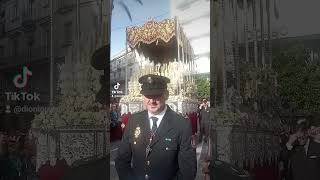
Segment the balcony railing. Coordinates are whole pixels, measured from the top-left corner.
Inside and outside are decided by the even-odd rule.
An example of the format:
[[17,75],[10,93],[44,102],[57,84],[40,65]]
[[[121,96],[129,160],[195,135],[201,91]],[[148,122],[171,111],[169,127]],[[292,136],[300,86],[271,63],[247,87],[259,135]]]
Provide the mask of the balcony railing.
[[35,60],[43,58],[46,58],[50,56],[50,48],[47,46],[43,46],[41,47],[35,48],[31,50],[31,59],[35,59]]
[[30,52],[27,50],[24,51],[16,55],[0,58],[0,62],[1,64],[3,63],[9,65],[15,65],[32,62],[35,61],[48,58],[50,55],[50,50],[47,46],[43,46],[43,47],[32,48]]
[[38,8],[36,12],[35,12],[36,14],[34,15],[37,21],[40,21],[40,23],[44,23],[48,21],[50,21],[50,9],[48,8]]
[[58,0],[58,11],[61,13],[66,13],[68,11],[72,10],[72,9],[75,4],[75,0]]
[[30,9],[26,9],[22,12],[21,17],[22,15],[22,22],[28,21],[32,21],[34,17],[33,16],[32,10]]

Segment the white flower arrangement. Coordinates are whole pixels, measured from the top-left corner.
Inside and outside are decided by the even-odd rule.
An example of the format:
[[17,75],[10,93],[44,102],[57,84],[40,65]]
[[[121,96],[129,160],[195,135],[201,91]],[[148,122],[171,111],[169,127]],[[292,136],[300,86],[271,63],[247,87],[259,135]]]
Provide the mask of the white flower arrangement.
[[[95,96],[100,89],[100,76],[102,73],[92,68],[90,64],[90,56],[95,48],[90,47],[81,52],[81,60],[76,63],[71,63],[71,53],[67,54],[65,63],[59,66],[60,76],[58,82],[58,87],[62,96],[58,97],[59,103],[56,107],[51,107],[49,111],[43,111],[36,115],[32,123],[32,128],[49,129],[68,126],[87,125],[103,125],[105,112],[102,109],[102,104],[95,102]],[[92,45],[92,42],[87,44]]]

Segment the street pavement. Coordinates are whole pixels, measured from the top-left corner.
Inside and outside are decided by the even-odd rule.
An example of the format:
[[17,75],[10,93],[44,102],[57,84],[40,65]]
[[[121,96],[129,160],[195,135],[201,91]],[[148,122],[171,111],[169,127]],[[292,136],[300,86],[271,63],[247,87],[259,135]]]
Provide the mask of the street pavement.
[[[208,150],[208,144],[206,143],[199,143],[196,148],[197,156],[197,176],[196,180],[203,180],[202,169],[202,163],[205,157]],[[119,141],[111,143],[110,168],[110,180],[119,180],[115,167],[114,159],[116,158],[116,152],[118,148],[119,144]]]
[[117,142],[113,142],[111,143],[110,158],[110,180],[119,180],[115,167],[115,163],[114,161],[116,157],[117,152],[119,144],[120,141],[115,141]]

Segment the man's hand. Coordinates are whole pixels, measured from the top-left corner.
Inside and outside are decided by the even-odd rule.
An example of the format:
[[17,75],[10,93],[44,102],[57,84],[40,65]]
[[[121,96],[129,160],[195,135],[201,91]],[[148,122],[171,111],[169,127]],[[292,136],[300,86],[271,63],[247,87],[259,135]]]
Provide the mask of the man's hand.
[[196,148],[196,136],[194,135],[192,135],[192,138],[191,143],[193,148]]
[[292,150],[293,148],[293,144],[298,138],[298,134],[296,133],[291,135],[290,136],[288,142],[287,141],[286,146],[288,150]]
[[125,129],[125,124],[123,122],[121,125],[122,130],[124,127]]
[[298,135],[296,134],[292,134],[292,136],[291,134],[287,143],[288,145],[292,146],[293,143],[298,139]]

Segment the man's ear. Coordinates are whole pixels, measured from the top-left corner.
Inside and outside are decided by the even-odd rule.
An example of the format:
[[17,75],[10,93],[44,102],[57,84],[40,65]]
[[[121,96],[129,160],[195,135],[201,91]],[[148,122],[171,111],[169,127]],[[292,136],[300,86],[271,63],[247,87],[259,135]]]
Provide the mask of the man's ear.
[[167,90],[164,92],[164,96],[165,100],[168,100],[169,98],[169,91]]

